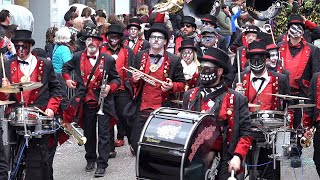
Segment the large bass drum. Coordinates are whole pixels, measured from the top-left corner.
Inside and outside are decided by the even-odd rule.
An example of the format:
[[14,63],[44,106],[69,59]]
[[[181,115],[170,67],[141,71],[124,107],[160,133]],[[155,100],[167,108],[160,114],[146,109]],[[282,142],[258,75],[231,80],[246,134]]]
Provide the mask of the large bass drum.
[[136,163],[136,171],[137,179],[186,180],[205,179],[205,174],[207,170],[211,168],[212,158],[213,160],[211,148],[216,139],[220,134],[220,129],[217,123],[215,116],[202,113],[177,109],[163,107],[154,111],[149,117],[145,125],[141,135],[137,152]]

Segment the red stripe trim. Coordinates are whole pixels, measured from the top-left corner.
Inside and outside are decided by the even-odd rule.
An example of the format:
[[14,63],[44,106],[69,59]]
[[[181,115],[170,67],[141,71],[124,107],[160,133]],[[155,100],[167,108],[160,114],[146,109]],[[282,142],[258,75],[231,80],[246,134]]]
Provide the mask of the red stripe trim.
[[205,55],[201,58],[204,58],[214,60],[219,60],[213,57],[208,55]]
[[266,50],[264,49],[253,49],[249,50],[249,52],[266,52]]
[[202,21],[212,22],[213,21],[207,18],[203,18],[205,19],[202,19]]
[[288,23],[300,23],[304,24],[302,21],[298,20],[293,20]]

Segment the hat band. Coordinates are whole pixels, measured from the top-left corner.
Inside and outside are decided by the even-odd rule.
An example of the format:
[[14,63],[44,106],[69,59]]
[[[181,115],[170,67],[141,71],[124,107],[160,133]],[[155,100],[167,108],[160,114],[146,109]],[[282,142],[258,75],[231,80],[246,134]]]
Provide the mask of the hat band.
[[137,23],[131,23],[128,25],[132,25],[139,26],[141,25]]
[[288,23],[304,23],[302,21],[298,20],[293,20]]
[[202,19],[202,21],[212,22],[213,21],[207,18],[203,18],[205,19]]
[[180,47],[184,48],[195,48],[195,46],[190,45],[187,45],[183,46]]
[[256,48],[257,49],[252,49],[248,51],[250,52],[254,52],[252,53],[257,52],[266,52],[266,49],[262,49]]
[[202,58],[208,59],[212,60],[219,61],[219,60],[213,57],[208,55],[204,55]]

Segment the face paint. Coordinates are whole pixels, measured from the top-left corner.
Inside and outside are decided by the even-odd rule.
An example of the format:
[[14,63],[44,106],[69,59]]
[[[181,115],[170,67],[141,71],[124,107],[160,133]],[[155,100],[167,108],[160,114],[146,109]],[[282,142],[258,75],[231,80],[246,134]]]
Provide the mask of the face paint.
[[276,67],[279,56],[278,54],[279,54],[277,50],[275,49],[269,51],[270,55],[270,58],[267,59],[267,66],[273,68],[275,68]]
[[116,34],[109,34],[108,36],[109,44],[113,47],[117,46],[119,43],[121,38],[120,35]]
[[297,38],[301,38],[303,34],[304,31],[302,26],[301,25],[293,24],[289,27],[288,33],[290,37]]
[[151,33],[151,34],[149,38],[150,47],[153,49],[162,49],[165,45],[167,40],[165,39],[163,34],[159,32],[155,32]]
[[211,84],[215,84],[218,78],[218,67],[217,67],[213,64],[209,62],[201,62],[201,70],[200,74],[201,84],[205,86],[205,87],[209,87]]
[[16,49],[17,55],[19,58],[25,60],[26,58],[30,53],[31,44],[27,42],[19,41],[14,44],[14,45]]
[[266,59],[264,55],[260,54],[257,54],[250,57],[250,67],[253,73],[255,74],[259,74],[263,72],[266,66]]
[[139,30],[137,27],[132,26],[129,28],[129,35],[131,39],[135,39],[137,36],[138,38]]
[[213,47],[216,42],[216,37],[214,36],[204,36],[201,38],[201,42],[205,47],[210,48],[208,47]]
[[88,37],[85,42],[86,42],[87,51],[89,54],[94,55],[98,50],[101,42],[100,40],[96,38]]
[[187,63],[185,64],[190,64],[194,59],[194,53],[192,49],[186,48],[187,49],[183,49],[181,53],[181,55],[182,59]]

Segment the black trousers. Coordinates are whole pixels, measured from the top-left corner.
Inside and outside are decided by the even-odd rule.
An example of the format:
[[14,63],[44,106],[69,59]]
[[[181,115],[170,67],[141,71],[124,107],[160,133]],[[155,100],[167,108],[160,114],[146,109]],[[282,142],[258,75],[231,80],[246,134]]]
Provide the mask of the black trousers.
[[124,139],[124,136],[127,136],[129,144],[130,144],[131,129],[129,126],[128,119],[124,117],[123,112],[123,110],[125,107],[131,100],[132,99],[130,95],[127,91],[118,90],[114,95],[115,106],[117,115],[119,119],[119,120],[117,124],[117,131],[118,129],[117,135],[117,139],[122,140]]
[[[294,113],[293,126],[294,129],[301,129],[301,122],[302,114],[301,109],[294,109]],[[300,141],[301,137],[298,136],[297,141],[297,146],[296,148],[292,148],[290,156],[292,157],[293,156],[301,156],[302,152],[302,146],[300,145]],[[293,101],[294,104],[298,104],[300,102],[296,100]],[[304,97],[306,96],[302,94],[298,94],[298,96],[300,96]],[[298,132],[299,134],[304,133],[302,132]]]
[[149,116],[152,111],[152,110],[148,111],[138,111],[133,127],[131,134],[131,145],[134,151],[137,152],[138,144],[138,142],[140,138],[143,128]]
[[61,73],[56,73],[57,78],[58,80],[61,85],[61,91],[60,93],[62,97],[62,99],[60,103],[60,108],[63,110],[65,110],[68,106],[69,99],[68,98],[67,86],[65,81],[64,78],[63,78]]
[[0,127],[0,136],[1,134],[0,139],[0,179],[3,180],[1,179],[7,180],[8,178],[8,163],[6,155],[5,157],[4,144],[3,146],[2,132],[1,125]]
[[[85,103],[83,106],[83,125],[84,135],[87,139],[87,141],[85,145],[86,154],[85,155],[87,162],[97,162],[97,167],[102,168],[107,168],[110,150],[110,115],[106,113],[102,116],[103,115],[97,115],[96,113],[98,112],[99,108],[96,103]],[[97,146],[96,147],[97,142],[97,135],[96,130],[97,124],[98,126],[98,152],[99,156],[98,158],[96,152]]]
[[320,124],[319,122],[315,125],[316,131],[314,135],[313,143],[314,151],[313,160],[315,164],[318,175],[320,178]]

